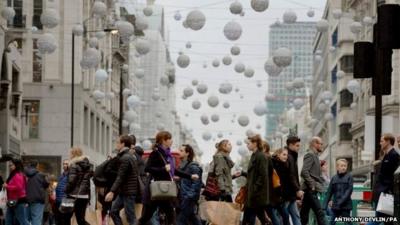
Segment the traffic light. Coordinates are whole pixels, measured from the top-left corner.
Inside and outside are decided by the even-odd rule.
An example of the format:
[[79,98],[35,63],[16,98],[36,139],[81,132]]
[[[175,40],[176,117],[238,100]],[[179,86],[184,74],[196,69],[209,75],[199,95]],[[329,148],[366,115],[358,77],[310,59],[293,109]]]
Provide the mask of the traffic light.
[[374,67],[375,63],[374,50],[374,44],[370,42],[356,42],[354,45],[354,63],[353,74],[354,78],[372,78],[374,74],[375,69]]
[[384,4],[378,7],[378,9],[379,37],[378,44],[379,48],[390,49],[400,49],[400,5],[396,4]]
[[378,23],[374,25],[373,29],[374,35],[374,65],[375,69],[372,81],[372,95],[391,95],[391,88],[392,64],[392,55],[393,51],[389,48],[380,48],[378,43],[379,43],[381,39],[381,35],[380,31],[381,21],[378,21]]

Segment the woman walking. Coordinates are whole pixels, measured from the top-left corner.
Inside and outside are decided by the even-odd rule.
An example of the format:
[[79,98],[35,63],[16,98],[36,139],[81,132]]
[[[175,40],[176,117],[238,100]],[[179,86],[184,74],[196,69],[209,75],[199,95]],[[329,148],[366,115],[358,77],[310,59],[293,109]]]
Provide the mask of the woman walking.
[[75,215],[78,225],[86,225],[90,224],[85,220],[86,209],[90,199],[90,180],[93,175],[93,165],[91,164],[86,156],[84,156],[82,150],[78,147],[73,147],[70,152],[70,160],[68,177],[68,181],[66,189],[66,194],[71,197],[75,199],[74,210]]
[[14,225],[17,221],[19,225],[29,225],[27,212],[26,189],[26,185],[27,183],[26,178],[23,173],[23,165],[21,159],[12,159],[9,163],[10,174],[6,182],[3,186],[7,191],[7,200],[8,198],[7,206],[5,222],[6,225]]
[[266,208],[270,201],[270,195],[269,191],[270,187],[270,182],[268,176],[268,162],[263,152],[263,142],[259,134],[248,138],[248,142],[247,145],[249,150],[253,152],[250,159],[249,164],[247,175],[247,182],[246,186],[247,190],[247,194],[245,203],[244,214],[242,225],[254,225],[256,216],[257,216],[260,221],[262,225],[267,225],[267,219],[264,212]]

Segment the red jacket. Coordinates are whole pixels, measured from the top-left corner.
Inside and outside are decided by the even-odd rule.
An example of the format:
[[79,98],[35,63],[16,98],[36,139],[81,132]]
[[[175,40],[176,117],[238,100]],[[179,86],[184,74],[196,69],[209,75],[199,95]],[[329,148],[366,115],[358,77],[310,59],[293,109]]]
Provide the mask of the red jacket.
[[22,172],[17,172],[14,176],[7,184],[7,196],[8,200],[17,200],[26,197],[26,178]]

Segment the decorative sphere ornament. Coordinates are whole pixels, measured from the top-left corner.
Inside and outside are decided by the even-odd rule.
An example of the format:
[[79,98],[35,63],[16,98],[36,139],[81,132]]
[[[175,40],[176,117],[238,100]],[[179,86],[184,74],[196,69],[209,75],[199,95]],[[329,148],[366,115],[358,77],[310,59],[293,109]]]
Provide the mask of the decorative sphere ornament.
[[223,31],[225,36],[228,40],[235,41],[239,39],[242,33],[242,28],[240,24],[234,21],[230,21],[224,26],[224,30]]
[[332,11],[332,15],[334,19],[338,19],[337,20],[341,18],[342,14],[342,10],[340,9],[333,9]]
[[93,96],[96,101],[99,101],[105,98],[105,93],[99,90],[95,90],[93,93]]
[[249,129],[246,131],[246,136],[250,138],[251,137],[255,136],[256,134],[253,130]]
[[114,99],[115,97],[115,96],[114,92],[110,92],[106,93],[106,98],[109,99]]
[[189,49],[193,46],[192,45],[191,42],[187,42],[186,44],[186,48]]
[[372,26],[375,22],[373,18],[368,16],[366,16],[365,18],[364,16],[362,23],[363,21],[363,25],[368,26]]
[[328,105],[324,103],[322,103],[322,102],[318,104],[318,107],[317,107],[320,112],[326,112],[324,111],[328,110]]
[[243,8],[242,4],[238,1],[237,0],[233,2],[232,2],[230,6],[230,12],[233,14],[239,15],[242,12]]
[[121,38],[128,38],[134,34],[134,26],[130,22],[124,21],[117,21],[115,25],[118,30],[118,34],[119,34]]
[[352,109],[356,109],[357,105],[357,103],[353,102],[352,104],[351,102],[350,108]]
[[248,67],[246,68],[244,73],[245,77],[250,78],[252,78],[253,77],[255,73],[254,69],[250,68],[252,67]]
[[234,70],[238,73],[243,73],[245,70],[245,66],[242,62],[238,62],[238,64],[237,62],[234,68]]
[[202,29],[204,26],[206,21],[206,17],[205,16],[201,11],[197,10],[190,11],[186,18],[186,22],[189,28],[196,31]]
[[329,91],[324,91],[323,93],[322,91],[321,98],[322,100],[326,102],[328,102],[332,100],[333,96],[331,92]]
[[179,11],[176,11],[174,17],[175,20],[177,21],[181,20],[182,17]]
[[160,82],[163,86],[167,86],[169,84],[169,80],[168,76],[165,75],[161,76],[160,81]]
[[337,78],[341,79],[341,78],[345,77],[345,72],[343,70],[339,70],[337,73]]
[[122,121],[122,126],[124,127],[128,127],[129,126],[129,122],[125,120]]
[[189,28],[186,20],[182,21],[182,26],[187,29]]
[[218,122],[220,118],[218,114],[214,114],[212,115],[211,116],[211,121],[214,122]]
[[218,138],[223,138],[223,135],[220,131],[217,135]]
[[48,53],[50,54],[54,52],[56,50],[57,46],[57,42],[55,38],[52,34],[48,33],[45,33],[44,35],[43,33],[37,41],[38,49],[40,53],[44,54]]
[[262,12],[264,11],[268,8],[269,4],[269,0],[251,0],[251,7],[254,11],[258,12]]
[[328,121],[329,121],[333,120],[334,117],[332,113],[327,113],[324,115],[324,119]]
[[294,89],[293,82],[288,82],[285,84],[285,88],[289,91],[292,91]]
[[225,83],[221,83],[219,88],[219,92],[222,94],[227,94],[231,93],[233,89],[233,85],[232,84],[228,82],[223,82]]
[[127,98],[127,103],[130,109],[133,109],[140,106],[141,104],[140,98],[139,97],[135,95],[132,95]]
[[245,16],[245,12],[243,10],[240,14],[241,17],[244,17]]
[[256,85],[256,86],[260,88],[261,86],[262,88],[262,84],[259,80]]
[[95,78],[96,82],[103,82],[107,80],[108,78],[108,73],[103,69],[98,69],[95,73]]
[[350,30],[353,34],[357,34],[361,32],[362,28],[362,24],[360,22],[354,21],[354,22],[350,24]]
[[232,59],[231,56],[224,56],[224,58],[222,60],[223,64],[226,65],[230,65],[232,63]]
[[97,48],[99,43],[98,39],[95,37],[93,37],[89,39],[89,46],[92,48]]
[[334,51],[335,53],[336,47],[332,46],[331,46],[329,48],[329,52],[333,53]]
[[149,52],[151,47],[150,42],[149,40],[141,38],[140,38],[136,40],[135,44],[136,50],[140,55],[144,55],[148,53]]
[[196,100],[192,102],[192,108],[196,110],[200,109],[201,105],[201,102],[198,100]]
[[125,88],[124,90],[123,88],[123,95],[126,96],[133,94],[132,93],[132,92],[129,88]]
[[316,27],[317,31],[323,33],[328,31],[329,27],[329,22],[327,20],[323,19],[321,19],[321,20],[317,22]]
[[81,24],[77,24],[73,26],[72,32],[73,32],[75,36],[82,36],[84,31],[84,29],[82,25]]
[[286,67],[290,65],[292,61],[292,51],[289,49],[285,47],[281,47],[274,51],[273,56],[273,60],[275,64],[279,67]]
[[203,133],[202,136],[203,140],[208,141],[212,138],[212,134],[208,131],[207,131]]
[[145,76],[145,72],[144,69],[140,68],[136,68],[138,69],[135,69],[134,73],[137,78],[140,79],[144,77]]
[[47,28],[52,28],[56,27],[59,24],[60,18],[59,14],[55,9],[49,8],[45,10],[40,17],[40,20],[43,26]]
[[296,98],[293,103],[295,109],[297,110],[301,109],[301,108],[304,104],[304,100],[300,98]]
[[263,127],[259,124],[257,124],[256,129],[261,129]]
[[244,115],[242,115],[238,117],[238,122],[240,126],[245,127],[249,124],[250,121],[249,120],[248,116]]
[[354,80],[350,80],[347,84],[347,88],[352,94],[356,95],[360,92],[361,88],[361,87],[360,83],[356,80],[352,79]]
[[200,117],[201,122],[205,125],[207,125],[209,122],[208,116],[204,114]]
[[144,150],[150,150],[152,145],[152,142],[149,140],[145,140],[142,142],[142,146]]
[[314,17],[315,13],[316,12],[312,9],[309,9],[307,13],[307,16],[311,18]]
[[16,14],[14,8],[12,7],[4,7],[1,11],[1,16],[6,20],[10,22],[13,20]]
[[177,63],[179,67],[184,68],[188,67],[189,63],[190,65],[190,60],[189,56],[188,56],[184,54],[180,54],[177,59]]
[[92,11],[95,17],[103,17],[107,15],[107,8],[106,4],[100,1],[95,1],[92,8]]
[[322,60],[322,56],[320,55],[315,55],[314,60],[316,64],[317,62],[317,64],[321,62]]
[[146,6],[143,10],[143,14],[146,16],[151,16],[153,14],[153,10],[151,6]]
[[231,47],[231,54],[237,56],[235,55],[239,55],[241,50],[240,51],[240,47],[236,45],[235,45]]
[[269,59],[268,59],[264,65],[264,69],[269,76],[274,77],[278,76],[282,71],[283,69],[275,64],[272,58],[271,58]]
[[247,156],[249,151],[248,151],[247,147],[243,146],[241,146],[238,150],[239,155],[243,157]]
[[263,103],[259,103],[254,107],[253,112],[258,116],[262,116],[266,114],[266,110],[267,108],[265,104]]
[[152,98],[154,101],[158,101],[160,98],[161,97],[159,93],[156,92],[152,94]]
[[124,121],[125,119],[128,123],[132,123],[134,122],[138,119],[138,115],[135,111],[131,110],[127,110],[129,111],[124,112]]
[[214,107],[218,106],[219,102],[219,100],[217,96],[213,95],[211,95],[208,99],[208,105],[211,107],[216,108]]
[[305,87],[305,83],[303,79],[298,77],[299,78],[295,78],[293,81],[293,87],[297,89],[303,88]]
[[197,90],[199,94],[205,94],[207,92],[208,88],[208,87],[207,85],[202,83],[202,84],[197,85]]
[[197,86],[199,83],[199,81],[197,80],[192,80],[192,84],[193,86]]
[[190,87],[186,87],[183,91],[184,96],[189,97],[191,97],[192,96],[194,92],[192,88]]
[[285,12],[284,11],[283,18],[284,23],[288,24],[292,24],[296,22],[297,20],[297,15],[294,11],[290,10],[289,10]]
[[101,39],[105,37],[106,35],[107,34],[103,31],[99,31],[95,33],[95,37],[100,40]]
[[137,16],[135,20],[135,26],[136,24],[135,28],[142,31],[148,29],[149,24],[148,23],[147,19],[146,18],[141,16]]
[[224,102],[223,105],[224,108],[227,109],[230,107],[230,103],[228,102]]
[[221,62],[217,59],[214,59],[212,63],[213,66],[215,67],[219,67],[220,63]]

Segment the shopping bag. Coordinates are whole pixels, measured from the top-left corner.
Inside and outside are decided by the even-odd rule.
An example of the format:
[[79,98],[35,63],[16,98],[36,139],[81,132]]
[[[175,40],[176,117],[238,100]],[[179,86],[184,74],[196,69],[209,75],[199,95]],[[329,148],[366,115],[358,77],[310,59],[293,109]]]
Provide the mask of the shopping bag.
[[0,190],[0,208],[2,209],[6,209],[7,205],[7,193],[5,188],[2,188],[1,192]]
[[381,193],[379,199],[377,206],[376,211],[387,215],[393,216],[394,214],[394,196],[390,194],[385,193]]
[[238,204],[225,202],[213,201],[206,201],[201,203],[199,208],[200,210],[200,215],[201,219],[206,221],[214,225],[233,225],[240,224],[240,220],[241,214],[240,206]]

